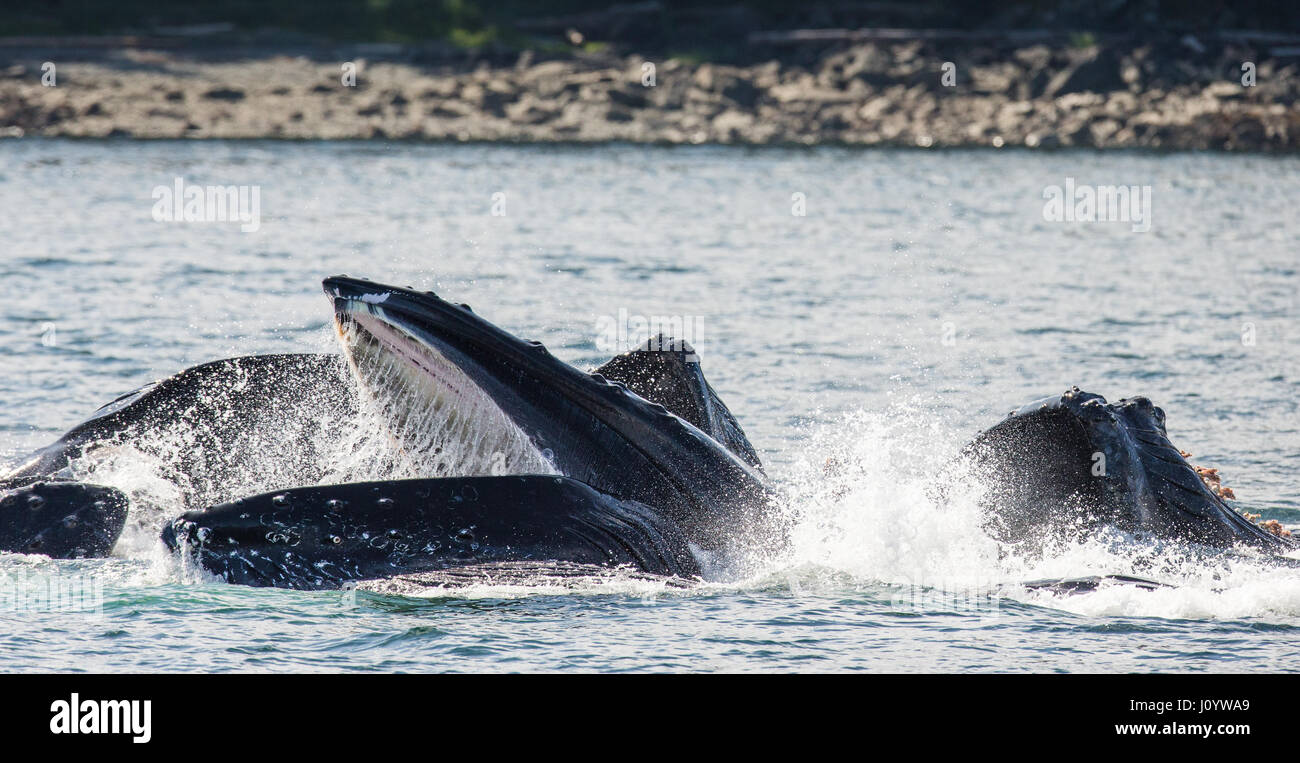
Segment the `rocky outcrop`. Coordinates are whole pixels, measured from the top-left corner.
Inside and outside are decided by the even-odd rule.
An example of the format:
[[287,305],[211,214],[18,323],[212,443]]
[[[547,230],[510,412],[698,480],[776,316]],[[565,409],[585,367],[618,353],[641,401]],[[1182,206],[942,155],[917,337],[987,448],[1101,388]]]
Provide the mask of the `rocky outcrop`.
[[[1290,151],[1300,146],[1299,80],[1297,58],[1258,58],[1254,51],[1226,46],[1214,52],[1153,45],[1053,48],[1048,46],[940,48],[936,42],[863,43],[744,66],[633,57],[580,56],[536,62],[528,53],[513,65],[440,68],[411,63],[358,61],[356,86],[343,85],[341,62],[267,56],[209,62],[161,52],[127,52],[128,66],[117,60],[60,63],[57,87],[43,87],[39,65],[18,64],[0,72],[0,132],[6,135],[129,136],[151,138],[401,139],[459,141],[906,145],[927,147],[992,146],[1199,149]],[[1253,64],[1255,86],[1242,85],[1242,63]]]

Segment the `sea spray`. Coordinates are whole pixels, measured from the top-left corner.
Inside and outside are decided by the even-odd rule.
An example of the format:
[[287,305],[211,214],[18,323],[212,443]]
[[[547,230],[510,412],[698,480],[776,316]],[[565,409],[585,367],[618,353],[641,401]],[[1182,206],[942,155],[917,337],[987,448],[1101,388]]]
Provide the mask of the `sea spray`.
[[835,423],[810,431],[804,455],[783,483],[792,519],[791,544],[783,564],[794,567],[811,565],[847,574],[856,580],[895,585],[952,585],[966,579],[974,586],[996,569],[998,546],[981,531],[978,501],[983,489],[976,480],[937,491],[934,476],[955,451],[956,433],[944,431],[932,414],[918,408],[900,408],[884,413],[850,412]]
[[[784,586],[796,594],[866,587],[906,608],[919,601],[950,609],[954,599],[996,596],[1092,616],[1133,616],[1204,619],[1300,615],[1300,569],[1278,566],[1248,553],[1210,556],[1184,545],[1137,537],[1110,528],[1082,536],[1064,535],[1030,552],[997,542],[986,533],[981,505],[990,488],[980,474],[964,469],[958,455],[969,434],[948,428],[932,406],[906,404],[880,412],[855,411],[806,430],[800,457],[781,481],[791,525],[789,546],[781,556],[764,557],[761,571],[740,587]],[[1023,588],[1026,581],[1127,574],[1168,584],[1154,591],[1123,585],[1104,586],[1095,592],[1069,595]]]

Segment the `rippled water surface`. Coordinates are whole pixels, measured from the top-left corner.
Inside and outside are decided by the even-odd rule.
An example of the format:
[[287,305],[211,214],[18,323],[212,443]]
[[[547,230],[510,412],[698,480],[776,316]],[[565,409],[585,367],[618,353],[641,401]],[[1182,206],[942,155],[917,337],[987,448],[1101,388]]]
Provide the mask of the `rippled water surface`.
[[[1210,567],[1108,540],[1063,545],[1040,559],[1000,555],[962,500],[936,505],[927,481],[971,436],[1022,403],[1075,385],[1115,398],[1145,393],[1166,410],[1172,440],[1221,472],[1246,507],[1294,528],[1300,521],[1300,194],[1300,160],[1272,157],[1069,153],[502,147],[345,144],[2,141],[0,148],[1,457],[13,459],[51,440],[115,395],[209,358],[277,351],[336,351],[319,279],[339,272],[435,290],[585,368],[612,354],[599,328],[628,316],[687,318],[706,372],[802,515],[788,556],[758,560],[750,578],[685,588],[620,576],[577,587],[489,585],[424,597],[244,589],[201,579],[168,558],[149,532],[124,537],[112,559],[53,562],[39,556],[0,555],[0,670],[307,671],[761,670],[766,671],[1274,671],[1300,666],[1300,573],[1237,562]],[[190,183],[258,186],[262,229],[246,234],[235,224],[154,222],[152,190],[179,177]],[[1080,184],[1151,185],[1152,227],[1044,221],[1043,190],[1070,177]],[[1065,599],[1023,590],[1017,580],[1107,573],[1140,573],[1177,586],[1152,592],[1120,587]],[[50,580],[87,579],[102,585],[102,613],[49,611],[36,597]],[[113,476],[124,489],[139,488],[129,468]]]

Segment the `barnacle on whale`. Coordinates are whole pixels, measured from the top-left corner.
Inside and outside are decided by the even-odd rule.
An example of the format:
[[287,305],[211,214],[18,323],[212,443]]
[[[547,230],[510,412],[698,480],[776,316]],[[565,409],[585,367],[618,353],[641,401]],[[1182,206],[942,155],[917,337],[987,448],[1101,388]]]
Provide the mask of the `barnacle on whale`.
[[1258,524],[1260,527],[1275,535],[1282,537],[1291,537],[1292,533],[1283,527],[1279,521],[1274,518]]
[[[1217,468],[1209,468],[1192,465],[1199,478],[1214,495],[1225,500],[1236,500],[1235,493],[1232,489],[1221,484],[1221,479]],[[1272,519],[1261,522],[1262,515],[1240,509],[1241,516],[1262,529],[1278,537],[1291,537],[1292,533],[1288,530],[1276,519]],[[1180,454],[1185,458],[1191,457],[1190,453],[1180,450]]]
[[[1220,476],[1217,468],[1210,468],[1191,465],[1205,486],[1217,497],[1227,500],[1236,500],[1235,492],[1230,488],[1222,485]],[[1186,458],[1191,455],[1180,449],[1180,453]]]

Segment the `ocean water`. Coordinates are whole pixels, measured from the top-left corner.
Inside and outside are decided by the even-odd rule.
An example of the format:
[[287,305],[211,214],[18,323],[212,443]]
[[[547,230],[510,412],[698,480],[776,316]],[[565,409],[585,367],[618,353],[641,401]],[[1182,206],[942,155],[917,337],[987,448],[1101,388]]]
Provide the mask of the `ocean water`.
[[[1300,572],[1237,561],[1209,565],[1111,537],[1066,543],[1032,559],[1003,554],[979,529],[977,475],[940,505],[930,489],[932,477],[976,433],[1022,403],[1075,386],[1114,398],[1144,394],[1166,409],[1172,441],[1218,469],[1246,508],[1296,528],[1300,513],[1300,160],[1282,157],[1075,152],[468,146],[356,143],[53,141],[0,141],[0,349],[0,458],[10,461],[53,439],[116,395],[205,360],[256,352],[337,352],[320,278],[341,273],[437,291],[577,365],[591,368],[635,341],[639,319],[677,321],[799,518],[788,553],[755,557],[746,577],[685,586],[620,574],[576,584],[485,584],[416,596],[247,589],[210,580],[168,556],[153,535],[164,516],[144,516],[108,559],[68,561],[0,554],[0,671],[1288,671],[1300,666]],[[176,183],[256,187],[261,228],[245,233],[237,223],[155,221],[153,190]],[[1065,184],[1150,187],[1149,224],[1046,220],[1044,189]],[[1151,592],[1121,587],[1066,598],[1021,589],[1022,580],[1110,573],[1150,576],[1175,586]],[[104,479],[131,492],[159,487],[128,460]],[[81,584],[79,600],[51,594],[52,582]]]

